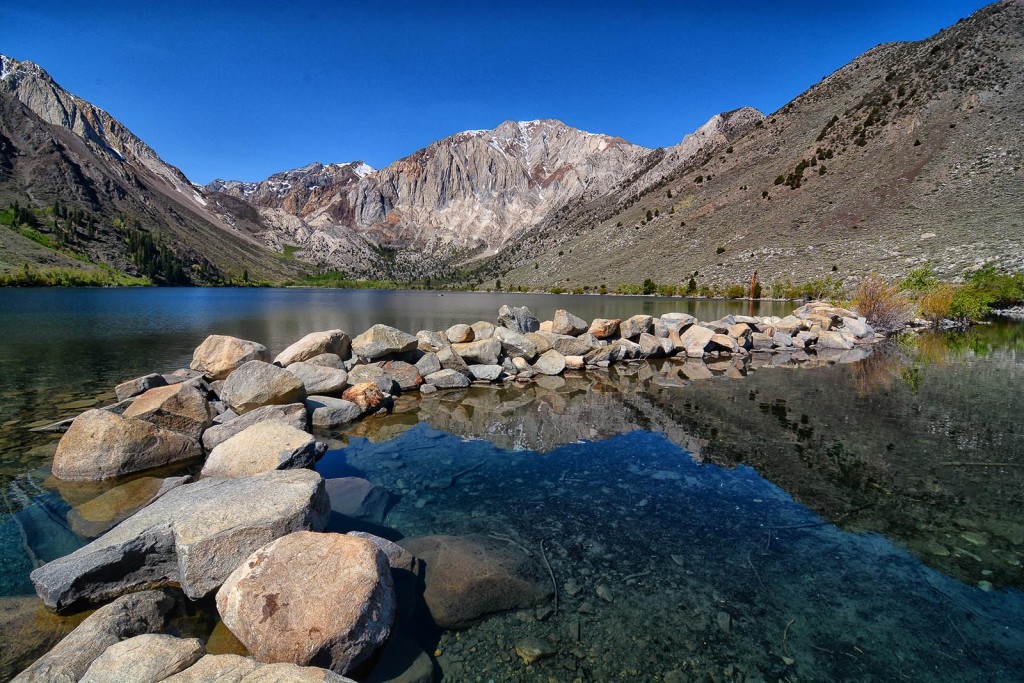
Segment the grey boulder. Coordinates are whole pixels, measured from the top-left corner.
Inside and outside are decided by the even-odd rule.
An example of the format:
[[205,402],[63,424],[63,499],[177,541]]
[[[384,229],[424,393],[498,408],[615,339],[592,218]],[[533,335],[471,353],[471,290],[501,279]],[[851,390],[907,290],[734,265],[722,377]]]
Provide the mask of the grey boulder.
[[527,307],[511,307],[504,305],[499,308],[497,320],[498,325],[504,328],[511,330],[520,334],[524,334],[528,332],[537,332],[540,328],[540,322],[530,311]]
[[223,335],[210,335],[195,349],[190,369],[201,372],[215,379],[223,379],[244,363],[254,360],[269,362],[271,358],[269,351],[265,346],[259,343]]
[[351,422],[359,418],[363,412],[359,406],[348,400],[333,397],[321,396],[309,396],[306,401],[306,406],[311,416],[311,423],[314,428],[323,429],[331,429]]
[[369,329],[352,340],[352,351],[357,357],[373,360],[387,355],[409,351],[417,348],[418,342],[417,337],[383,324],[376,324]]
[[277,420],[286,422],[297,429],[305,430],[308,423],[308,416],[306,408],[300,402],[282,405],[269,405],[257,408],[242,415],[220,424],[216,424],[205,431],[202,438],[204,448],[208,451],[212,451],[215,447],[254,424],[268,420]]
[[206,651],[202,642],[195,638],[183,639],[163,634],[150,634],[136,636],[111,645],[94,661],[81,679],[81,683],[157,683],[187,668],[200,659]]
[[306,335],[301,339],[292,344],[279,354],[274,360],[275,364],[286,367],[296,362],[308,361],[323,354],[334,354],[343,359],[349,356],[350,348],[350,340],[348,334],[339,329],[315,332]]
[[319,365],[308,362],[299,361],[286,365],[286,370],[296,376],[303,384],[307,394],[331,394],[343,392],[348,383],[348,373],[343,369]]
[[301,402],[306,398],[306,390],[301,380],[290,372],[276,365],[260,361],[249,361],[230,374],[223,385],[221,397],[234,411],[240,415],[265,405],[277,405]]
[[552,333],[559,334],[577,336],[586,332],[590,326],[587,322],[564,309],[556,310],[552,320]]
[[211,451],[201,471],[202,476],[231,478],[250,476],[268,471],[311,467],[326,451],[327,445],[317,441],[309,434],[283,421],[269,420],[254,424],[223,442]]

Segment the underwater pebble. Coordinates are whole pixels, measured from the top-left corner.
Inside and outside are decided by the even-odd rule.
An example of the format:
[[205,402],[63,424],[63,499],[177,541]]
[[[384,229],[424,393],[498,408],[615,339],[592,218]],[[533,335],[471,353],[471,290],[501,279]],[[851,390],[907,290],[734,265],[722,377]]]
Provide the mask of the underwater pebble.
[[596,589],[596,595],[606,602],[610,603],[614,602],[614,598],[610,590],[607,586],[603,585],[599,585]]

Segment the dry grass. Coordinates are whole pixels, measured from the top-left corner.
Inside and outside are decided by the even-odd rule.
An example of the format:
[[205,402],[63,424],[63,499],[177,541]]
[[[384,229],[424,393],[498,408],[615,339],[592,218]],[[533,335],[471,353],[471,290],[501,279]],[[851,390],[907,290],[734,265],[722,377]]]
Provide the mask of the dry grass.
[[951,316],[951,312],[956,291],[955,287],[947,284],[939,286],[923,294],[919,301],[919,307],[922,316],[934,325]]
[[914,308],[913,302],[905,296],[898,286],[889,283],[876,274],[872,274],[862,281],[855,292],[854,303],[856,308],[874,328],[884,330],[896,330],[912,319]]

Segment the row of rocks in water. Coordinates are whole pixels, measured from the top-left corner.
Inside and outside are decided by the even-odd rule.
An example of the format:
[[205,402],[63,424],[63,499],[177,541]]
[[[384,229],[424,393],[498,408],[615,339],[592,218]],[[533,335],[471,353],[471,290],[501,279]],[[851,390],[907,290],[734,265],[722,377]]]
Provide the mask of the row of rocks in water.
[[[16,680],[53,680],[52,672],[72,658],[80,670],[70,680],[162,680],[207,680],[223,668],[234,680],[336,680],[386,650],[396,620],[408,619],[414,607],[402,606],[402,585],[441,628],[462,629],[488,614],[543,603],[553,594],[540,567],[528,555],[488,537],[424,537],[395,544],[378,537],[326,532],[331,515],[376,508],[381,520],[385,503],[374,502],[370,483],[324,479],[311,468],[327,449],[311,432],[336,427],[388,408],[394,394],[466,387],[474,382],[524,381],[645,358],[681,355],[691,359],[742,357],[757,351],[813,352],[814,348],[849,349],[879,338],[851,312],[815,303],[782,318],[731,317],[703,324],[684,314],[586,322],[563,310],[542,324],[526,308],[501,308],[496,324],[482,322],[413,335],[379,324],[352,339],[340,329],[309,334],[272,359],[264,345],[231,337],[211,336],[196,350],[190,371],[136,378],[117,386],[118,404],[78,415],[61,439],[54,457],[53,475],[71,481],[103,480],[205,456],[199,480],[179,476],[164,480],[145,506],[81,549],[36,569],[31,577],[38,594],[50,609],[63,610],[115,600],[105,610],[156,586],[178,586],[189,601],[216,594],[216,607],[227,628],[246,646],[251,659],[204,655],[203,643],[161,634],[160,619],[131,618],[131,625],[89,650],[89,660],[64,644],[84,637],[76,631]],[[308,669],[276,679],[275,665]]]

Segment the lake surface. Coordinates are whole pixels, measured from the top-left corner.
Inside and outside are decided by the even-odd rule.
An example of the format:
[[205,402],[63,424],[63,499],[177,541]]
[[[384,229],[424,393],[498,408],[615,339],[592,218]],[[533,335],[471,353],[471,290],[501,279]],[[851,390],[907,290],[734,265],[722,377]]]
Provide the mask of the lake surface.
[[[325,438],[333,447],[317,467],[326,476],[361,476],[387,488],[393,503],[377,532],[392,537],[477,533],[499,537],[549,562],[559,589],[559,609],[502,614],[459,634],[438,632],[420,623],[406,634],[436,658],[446,680],[715,680],[1019,680],[1024,666],[1024,432],[1024,325],[1001,323],[958,333],[928,333],[889,343],[862,361],[809,367],[774,356],[752,359],[739,379],[682,382],[670,362],[642,363],[513,387],[488,387],[399,398],[393,415],[369,419]],[[56,437],[26,429],[111,399],[112,384],[129,377],[186,366],[193,348],[209,333],[233,334],[263,342],[276,352],[308,331],[340,327],[355,335],[376,321],[413,331],[493,318],[500,304],[528,305],[542,320],[562,306],[587,319],[684,310],[705,320],[747,311],[747,304],[645,298],[304,290],[0,290],[0,440],[0,515],[0,639],[12,646],[0,658],[0,679],[35,656],[75,622],[41,613],[26,576],[34,564],[65,554],[102,531],[96,500],[113,486],[68,486],[47,477]],[[524,636],[552,642],[555,655],[525,668],[513,647]],[[116,485],[121,501],[144,497],[159,480],[149,475]],[[786,314],[791,304],[770,304],[756,314]],[[214,622],[208,614],[203,625],[183,627],[205,635]]]

